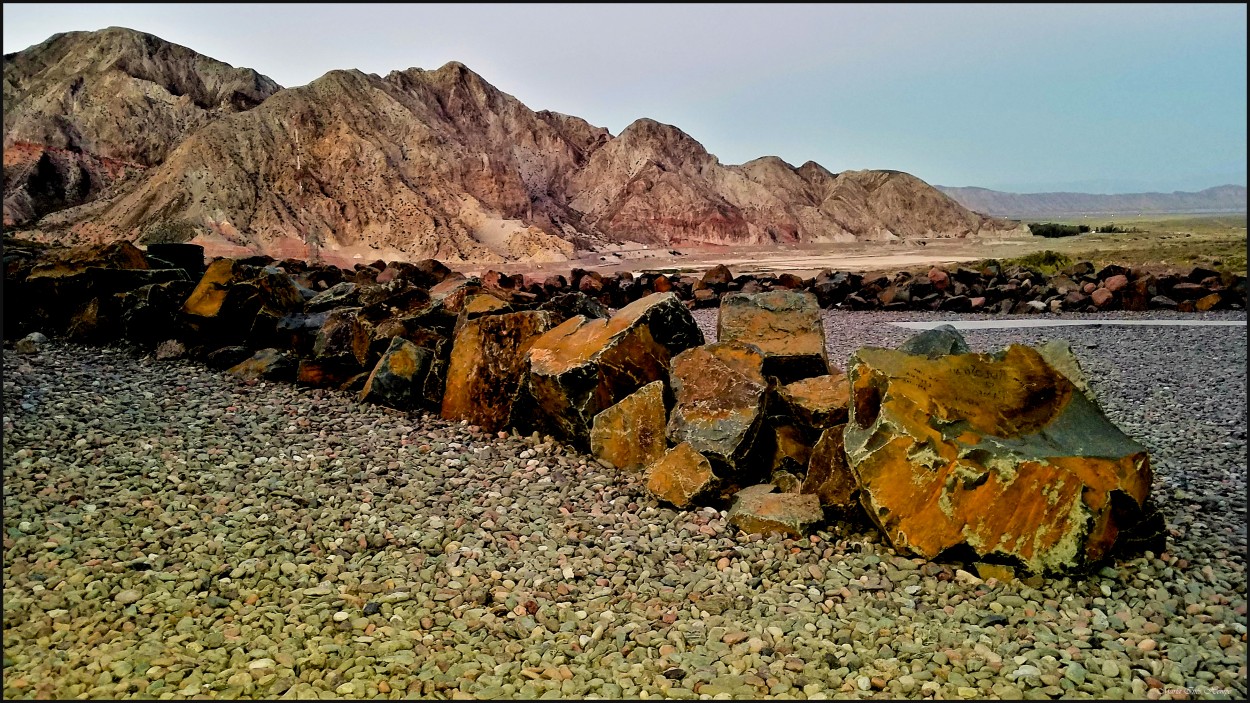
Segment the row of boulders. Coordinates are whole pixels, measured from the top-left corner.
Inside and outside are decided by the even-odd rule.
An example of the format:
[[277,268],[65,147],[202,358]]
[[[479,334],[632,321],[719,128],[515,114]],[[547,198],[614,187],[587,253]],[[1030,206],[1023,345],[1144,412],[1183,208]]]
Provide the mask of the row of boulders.
[[728,505],[731,521],[746,531],[803,534],[831,517],[870,520],[898,550],[929,558],[1000,563],[1040,573],[1080,568],[1107,556],[1117,543],[1158,548],[1163,528],[1148,501],[1151,471],[1145,451],[1111,424],[1097,407],[1070,351],[1063,344],[1011,348],[994,355],[972,354],[953,330],[923,333],[896,350],[865,348],[853,355],[846,373],[828,361],[818,294],[795,289],[720,293],[717,342],[707,345],[688,308],[673,291],[648,294],[611,312],[583,290],[541,296],[497,276],[466,278],[431,260],[355,272],[259,260],[217,260],[199,272],[191,256],[181,265],[122,244],[6,260],[6,333],[32,327],[92,343],[126,339],[164,356],[191,355],[247,381],[278,380],[354,391],[362,400],[405,410],[423,408],[491,430],[541,431],[591,452],[606,464],[641,473],[648,491],[672,506]]

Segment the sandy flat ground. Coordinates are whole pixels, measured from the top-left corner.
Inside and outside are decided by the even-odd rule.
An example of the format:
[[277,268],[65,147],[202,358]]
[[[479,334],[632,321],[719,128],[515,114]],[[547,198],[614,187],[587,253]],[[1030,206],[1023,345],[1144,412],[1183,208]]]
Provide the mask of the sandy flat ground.
[[[610,254],[594,253],[573,261],[550,263],[517,263],[506,265],[505,272],[542,276],[567,272],[573,267],[597,270],[602,273],[654,271],[702,271],[719,264],[726,264],[734,273],[787,272],[809,278],[824,269],[859,271],[893,270],[938,264],[951,264],[982,259],[1020,256],[1044,248],[1045,240],[1038,238],[969,240],[922,240],[828,244],[734,247],[676,247],[669,249],[637,249]],[[480,273],[493,266],[468,263],[456,268],[468,274]]]
[[[566,274],[575,267],[611,274],[622,271],[700,272],[718,264],[728,265],[734,274],[788,272],[807,278],[827,269],[872,273],[922,269],[934,265],[952,265],[984,259],[1006,259],[1050,249],[1077,259],[1110,260],[1127,265],[1194,265],[1200,259],[1222,260],[1235,267],[1247,240],[1245,227],[1203,222],[1193,230],[1171,223],[1154,223],[1148,230],[1129,234],[1099,234],[1057,239],[1034,237],[907,240],[828,244],[748,246],[682,246],[667,248],[624,247],[612,252],[586,252],[578,258],[554,262],[465,262],[443,261],[455,270],[474,276],[490,269],[542,278],[554,274]],[[395,249],[360,246],[334,250],[321,248],[314,259],[349,269],[359,262],[418,260]],[[248,256],[248,250],[222,238],[204,236],[194,240],[204,245],[208,256]],[[307,258],[308,250],[297,241],[284,242],[276,258]]]

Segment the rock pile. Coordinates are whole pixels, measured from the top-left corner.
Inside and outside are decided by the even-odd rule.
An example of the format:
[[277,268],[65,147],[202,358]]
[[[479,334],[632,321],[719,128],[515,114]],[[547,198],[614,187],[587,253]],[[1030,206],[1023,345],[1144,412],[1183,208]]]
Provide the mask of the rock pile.
[[[355,391],[362,400],[402,410],[424,409],[489,430],[537,430],[591,452],[604,464],[641,473],[655,498],[674,507],[729,506],[729,521],[747,531],[801,535],[828,518],[871,520],[897,550],[931,559],[958,558],[1039,573],[1085,568],[1108,555],[1118,539],[1156,548],[1149,535],[1163,534],[1149,497],[1152,471],[1145,450],[1111,424],[1099,409],[1071,352],[1061,344],[1010,348],[994,355],[973,354],[953,328],[925,332],[896,349],[863,348],[853,356],[847,373],[829,363],[819,307],[832,296],[858,300],[873,285],[893,304],[942,305],[962,296],[961,309],[982,308],[998,288],[1035,289],[1041,281],[1020,286],[1013,273],[930,270],[928,276],[867,283],[837,273],[809,286],[797,278],[739,282],[720,266],[699,280],[698,300],[720,300],[717,342],[708,344],[670,278],[631,282],[630,290],[667,289],[636,298],[598,273],[574,270],[572,279],[534,284],[496,272],[469,279],[433,261],[360,266],[354,271],[263,259],[215,260],[192,282],[185,253],[165,253],[184,265],[172,267],[124,243],[5,262],[23,296],[38,293],[6,326],[15,331],[36,327],[90,342],[128,339],[166,358],[188,355],[224,369],[244,382],[283,381]],[[1078,267],[1061,277],[1089,298],[1135,305],[1166,290],[1203,309],[1232,300],[1237,286],[1201,271],[1180,282],[1136,276],[1124,269]],[[39,339],[28,336],[21,350],[38,350]]]

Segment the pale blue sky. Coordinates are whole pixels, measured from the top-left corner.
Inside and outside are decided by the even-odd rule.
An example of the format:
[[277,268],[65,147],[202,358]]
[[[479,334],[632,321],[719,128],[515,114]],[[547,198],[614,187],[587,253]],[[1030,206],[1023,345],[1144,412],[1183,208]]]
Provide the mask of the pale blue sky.
[[57,32],[123,26],[151,33],[236,66],[251,66],[287,87],[304,84],[335,68],[354,68],[378,74],[414,66],[431,69],[457,59],[532,108],[575,114],[616,133],[637,118],[647,117],[679,126],[728,164],[772,154],[798,165],[811,158],[832,170],[887,168],[907,171],[935,185],[972,185],[1019,192],[1062,190],[1105,192],[1192,190],[1227,183],[1246,184],[1247,72],[1246,5],[673,5],[49,5],[4,3],[3,43],[6,54],[40,42]]

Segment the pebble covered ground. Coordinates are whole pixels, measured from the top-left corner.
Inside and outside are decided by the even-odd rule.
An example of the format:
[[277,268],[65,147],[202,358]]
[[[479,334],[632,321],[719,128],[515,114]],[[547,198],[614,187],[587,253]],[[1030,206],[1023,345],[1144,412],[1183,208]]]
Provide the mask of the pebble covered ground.
[[[985,583],[952,567],[899,557],[864,526],[835,524],[802,541],[741,536],[713,508],[679,513],[646,496],[640,482],[542,438],[484,434],[473,427],[358,403],[348,394],[277,384],[245,385],[191,362],[157,362],[127,350],[52,343],[31,357],[4,350],[4,632],[3,694],[7,698],[353,698],[359,697],[510,698],[990,698],[1246,698],[1246,331],[1244,327],[1069,327],[967,332],[974,351],[1059,337],[1069,339],[1109,417],[1152,451],[1157,491],[1172,532],[1168,551],[1109,565],[1086,577]],[[883,323],[893,319],[938,319],[936,315],[830,312],[827,319],[831,356],[839,365],[859,345],[896,345],[913,332]],[[715,310],[695,312],[704,329],[714,329]],[[1245,320],[1244,312],[1204,316]]]

